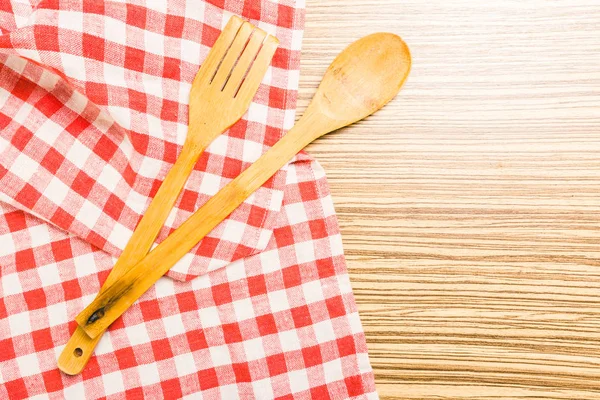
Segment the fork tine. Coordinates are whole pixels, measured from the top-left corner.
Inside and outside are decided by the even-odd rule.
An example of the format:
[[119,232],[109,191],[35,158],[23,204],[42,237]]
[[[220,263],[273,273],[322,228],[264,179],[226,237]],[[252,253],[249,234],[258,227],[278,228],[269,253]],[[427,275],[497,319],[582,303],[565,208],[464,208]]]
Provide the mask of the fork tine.
[[240,86],[243,79],[254,60],[261,47],[267,33],[257,28],[253,33],[244,51],[233,70],[229,79],[223,91],[234,96]]
[[224,85],[241,53],[242,53],[254,28],[250,23],[244,22],[240,29],[231,46],[224,58],[222,63],[218,68],[215,76],[211,83],[211,84],[215,84],[221,89]]
[[216,69],[230,47],[244,21],[240,18],[236,16],[232,16],[212,47],[197,74],[194,80],[197,81],[208,79],[209,81],[214,75]]
[[254,96],[271,62],[273,56],[279,44],[278,39],[273,36],[269,35],[264,42],[262,47],[254,62],[251,67],[236,96],[236,98],[245,99],[254,97]]

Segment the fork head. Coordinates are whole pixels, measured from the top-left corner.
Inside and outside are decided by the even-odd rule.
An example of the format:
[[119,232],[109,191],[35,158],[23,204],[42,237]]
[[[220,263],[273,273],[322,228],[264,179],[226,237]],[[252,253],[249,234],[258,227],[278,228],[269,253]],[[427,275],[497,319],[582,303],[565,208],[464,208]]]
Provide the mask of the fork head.
[[234,15],[229,21],[212,48],[193,81],[190,97],[188,140],[207,145],[217,136],[240,119],[247,110],[267,70],[279,42],[276,38]]

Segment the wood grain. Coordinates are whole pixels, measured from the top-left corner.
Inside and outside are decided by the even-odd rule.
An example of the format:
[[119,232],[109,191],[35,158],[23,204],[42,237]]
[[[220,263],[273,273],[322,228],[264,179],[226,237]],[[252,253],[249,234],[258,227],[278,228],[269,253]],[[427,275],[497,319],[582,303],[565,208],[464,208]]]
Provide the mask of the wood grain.
[[308,0],[298,115],[303,112],[328,64],[343,47],[360,37],[379,30],[397,33],[409,44],[413,59],[412,72],[399,97],[372,117],[315,143],[308,149],[326,168],[340,222],[351,277],[380,394],[383,399],[448,398],[476,399],[525,398],[575,399],[600,397],[600,2],[583,0],[561,1],[478,1],[352,0]]

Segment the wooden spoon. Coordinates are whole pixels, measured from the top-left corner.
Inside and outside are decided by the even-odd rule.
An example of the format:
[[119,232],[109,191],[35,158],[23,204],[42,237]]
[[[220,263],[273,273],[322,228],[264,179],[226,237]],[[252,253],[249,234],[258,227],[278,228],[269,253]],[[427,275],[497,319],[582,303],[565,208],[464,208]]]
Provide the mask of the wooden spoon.
[[408,75],[411,63],[410,53],[406,45],[398,36],[387,33],[377,33],[358,40],[345,49],[330,65],[311,103],[302,117],[291,130],[258,160],[235,179],[222,189],[166,239],[120,279],[100,294],[76,319],[80,327],[91,337],[99,335],[182,257],[248,197],[310,142],[332,131],[363,119],[382,107],[397,94]]
[[[189,128],[183,148],[176,162],[168,173],[103,286],[101,292],[119,279],[148,253],[202,152],[215,138],[241,118],[248,108],[267,70],[278,44],[278,40],[238,17],[232,16],[207,56],[193,82],[190,94],[189,113]],[[57,361],[60,371],[72,375],[82,371],[100,338],[90,339],[82,329],[76,329]]]

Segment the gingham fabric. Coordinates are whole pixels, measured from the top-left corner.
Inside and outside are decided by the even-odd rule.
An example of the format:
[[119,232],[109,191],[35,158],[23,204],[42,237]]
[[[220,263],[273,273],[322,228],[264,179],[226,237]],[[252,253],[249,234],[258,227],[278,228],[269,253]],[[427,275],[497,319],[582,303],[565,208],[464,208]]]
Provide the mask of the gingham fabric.
[[93,299],[182,146],[187,128],[187,104],[192,78],[230,16],[237,13],[280,39],[281,45],[245,118],[213,142],[201,158],[157,241],[158,243],[210,197],[255,160],[293,125],[304,14],[301,1],[180,1],[3,0],[0,9],[0,398],[48,397],[53,398],[305,398],[377,398],[364,337],[348,279],[334,210],[322,168],[306,154],[301,154],[243,204],[109,328],[82,374],[71,377],[58,372],[56,360],[75,327],[73,318]]

